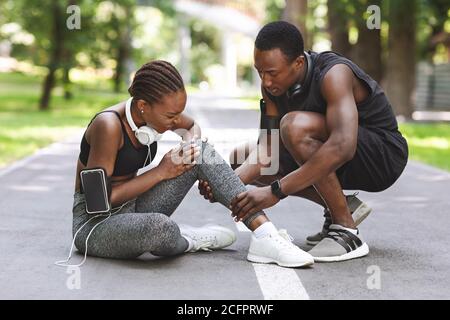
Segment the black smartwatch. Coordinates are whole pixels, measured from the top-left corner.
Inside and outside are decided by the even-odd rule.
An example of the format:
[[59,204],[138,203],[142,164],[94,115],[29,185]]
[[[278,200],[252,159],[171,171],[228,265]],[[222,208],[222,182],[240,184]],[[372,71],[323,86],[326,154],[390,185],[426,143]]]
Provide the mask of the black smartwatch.
[[287,195],[283,193],[281,189],[281,185],[279,180],[277,180],[271,183],[271,190],[273,194],[281,200],[286,198],[287,196]]

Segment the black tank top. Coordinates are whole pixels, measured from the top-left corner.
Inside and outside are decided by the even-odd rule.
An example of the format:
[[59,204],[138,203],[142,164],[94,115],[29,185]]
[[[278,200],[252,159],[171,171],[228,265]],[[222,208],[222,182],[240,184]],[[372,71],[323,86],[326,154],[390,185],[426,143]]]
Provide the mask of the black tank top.
[[334,52],[315,53],[310,51],[310,53],[313,63],[312,79],[308,89],[303,95],[294,100],[289,101],[286,94],[278,97],[273,96],[266,91],[267,96],[276,104],[281,117],[292,111],[303,111],[314,112],[326,115],[327,103],[321,92],[321,86],[326,73],[334,66],[340,64],[345,64],[352,70],[356,77],[362,81],[369,91],[368,97],[362,102],[357,104],[359,122],[359,126],[376,132],[388,138],[395,145],[406,152],[406,141],[401,135],[398,130],[398,124],[392,108],[384,92],[377,82],[368,75],[358,66],[350,60]]
[[[115,163],[113,176],[122,176],[134,173],[145,165],[145,166],[151,163],[155,156],[157,151],[157,143],[155,142],[150,145],[150,154],[147,162],[144,164],[148,154],[148,150],[146,147],[140,148],[136,148],[132,143],[122,121],[119,112],[112,110],[106,110],[95,115],[88,126],[90,125],[97,115],[106,112],[112,112],[117,116],[121,124],[124,141],[122,148],[118,152]],[[90,149],[90,147],[84,133],[80,146],[80,150],[79,159],[82,164],[86,166],[87,165]]]

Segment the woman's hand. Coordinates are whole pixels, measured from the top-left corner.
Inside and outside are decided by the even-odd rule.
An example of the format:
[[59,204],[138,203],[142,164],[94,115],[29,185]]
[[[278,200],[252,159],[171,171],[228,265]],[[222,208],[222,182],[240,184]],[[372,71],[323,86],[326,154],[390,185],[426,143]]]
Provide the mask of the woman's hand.
[[173,149],[166,154],[165,154],[163,158],[158,166],[159,171],[163,180],[167,180],[175,178],[179,176],[192,169],[196,164],[196,160],[200,154],[200,147],[195,144],[192,140],[190,143],[183,142],[178,147]]

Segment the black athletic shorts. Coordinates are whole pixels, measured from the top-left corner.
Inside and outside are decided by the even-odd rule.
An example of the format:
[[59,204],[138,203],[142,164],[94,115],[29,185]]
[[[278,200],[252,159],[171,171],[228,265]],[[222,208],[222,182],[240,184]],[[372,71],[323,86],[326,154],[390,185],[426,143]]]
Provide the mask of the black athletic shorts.
[[[408,146],[406,141],[403,137],[400,132],[377,129],[370,129],[359,126],[356,152],[354,158],[345,164],[336,171],[337,176],[344,190],[358,190],[370,192],[379,192],[387,189],[397,181],[406,166],[408,159]],[[298,164],[284,147],[280,145],[280,173],[284,176],[294,171],[299,168]]]

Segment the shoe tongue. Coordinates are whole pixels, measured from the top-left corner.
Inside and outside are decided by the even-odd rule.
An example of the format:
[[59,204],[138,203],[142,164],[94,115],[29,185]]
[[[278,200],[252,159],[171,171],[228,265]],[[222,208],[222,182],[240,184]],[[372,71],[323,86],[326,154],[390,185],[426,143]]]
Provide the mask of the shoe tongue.
[[278,231],[278,235],[285,239],[286,240],[290,242],[294,241],[293,240],[293,238],[288,234],[287,230],[283,229],[281,229]]
[[329,229],[332,230],[345,230],[350,232],[355,235],[358,235],[359,233],[358,229],[355,229],[347,228],[337,224],[332,224]]

